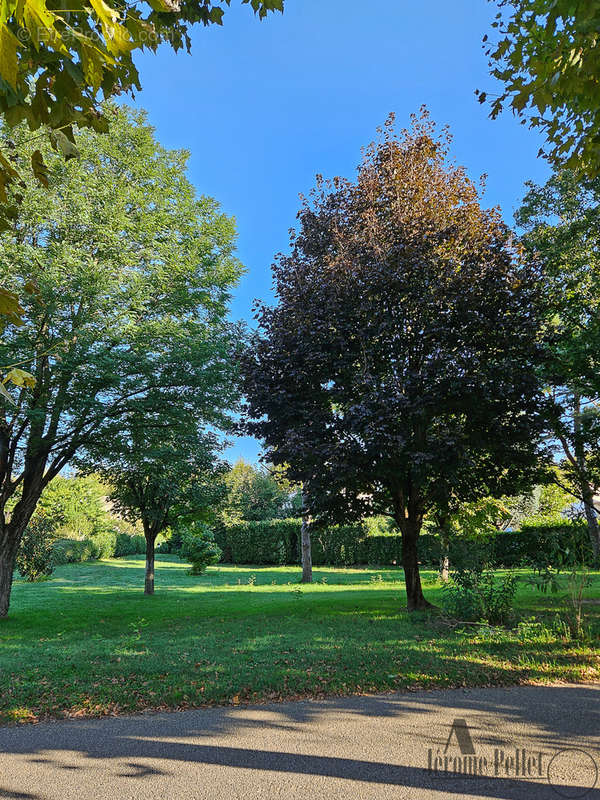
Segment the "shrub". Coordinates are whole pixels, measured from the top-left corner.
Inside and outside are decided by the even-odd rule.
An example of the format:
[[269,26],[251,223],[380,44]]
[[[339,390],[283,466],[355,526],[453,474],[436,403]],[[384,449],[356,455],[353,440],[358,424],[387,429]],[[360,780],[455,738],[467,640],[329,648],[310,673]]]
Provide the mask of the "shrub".
[[[560,518],[548,518],[525,523],[520,531],[498,531],[469,536],[455,536],[451,538],[449,556],[452,569],[462,569],[477,566],[544,568],[549,565],[560,569],[575,563],[591,563],[592,553],[585,525]],[[328,565],[344,567],[357,565],[390,566],[402,564],[401,538],[389,518],[377,517],[353,524],[315,528],[311,532],[312,556],[314,566]],[[223,552],[222,559],[228,563],[278,565],[299,563],[301,521],[296,519],[256,522],[239,522],[215,527],[215,541]],[[440,560],[441,548],[439,535],[431,527],[419,536],[419,558],[422,565],[437,568]],[[178,552],[179,543],[175,533],[161,552]]]
[[146,548],[146,543],[144,535],[133,535],[121,532],[116,534],[116,543],[114,555],[116,557],[121,557],[133,555],[141,555],[145,554]]
[[452,573],[450,581],[444,586],[444,609],[452,617],[466,621],[486,621],[493,625],[506,623],[512,614],[518,579],[511,572],[497,578],[492,571],[479,568],[465,568]]
[[485,569],[495,566],[494,545],[494,537],[486,534],[480,535],[458,536],[450,540],[449,547],[449,555],[451,568],[458,572],[469,570],[474,570],[481,573]]
[[[571,567],[576,564],[591,564],[593,560],[593,555],[587,527],[583,522],[567,520],[561,517],[549,517],[525,522],[521,526],[519,541],[521,549],[520,557],[523,566],[530,566],[538,570],[551,566],[555,568]],[[498,553],[498,560],[502,556]]]
[[223,551],[227,553],[231,562],[238,564],[253,564],[280,565],[298,563],[299,559],[300,520],[269,520],[271,521],[241,522],[225,526],[226,547],[222,545],[223,532],[218,533],[217,542]]
[[226,563],[233,563],[233,557],[231,547],[229,541],[229,537],[228,532],[229,526],[221,522],[219,522],[213,526],[213,533],[215,537],[215,541],[222,551],[221,560]]
[[113,527],[107,525],[98,527],[94,533],[89,536],[89,540],[92,544],[94,553],[93,559],[105,559],[114,557],[116,548],[117,532]]
[[61,565],[69,563],[76,563],[96,559],[96,550],[92,542],[88,540],[59,539],[54,542],[53,547],[53,556],[55,565]]
[[[402,564],[401,537],[393,532],[393,526],[382,517],[355,524],[313,528],[311,535],[312,558],[314,565],[352,566],[362,564],[385,565],[398,565]],[[223,560],[228,563],[249,564],[299,564],[300,558],[301,519],[288,519],[259,522],[242,522],[216,527],[215,540],[223,552]],[[435,558],[439,558],[439,544],[434,537],[422,537],[422,543],[435,551]],[[379,531],[386,531],[375,535],[368,534]]]
[[207,566],[218,563],[223,553],[214,540],[214,535],[207,526],[201,523],[197,523],[192,527],[182,530],[181,540],[182,544],[180,552],[182,559],[190,562],[192,566],[188,574],[195,575],[202,575],[206,570]]
[[[161,554],[171,554],[180,557],[183,540],[183,536],[184,526],[176,529],[167,529],[165,538],[155,547],[155,552]],[[158,538],[162,538],[162,534],[160,534]]]
[[53,524],[45,515],[35,515],[30,521],[21,540],[16,561],[17,568],[22,577],[29,581],[34,582],[42,580],[52,574],[54,567],[52,538]]

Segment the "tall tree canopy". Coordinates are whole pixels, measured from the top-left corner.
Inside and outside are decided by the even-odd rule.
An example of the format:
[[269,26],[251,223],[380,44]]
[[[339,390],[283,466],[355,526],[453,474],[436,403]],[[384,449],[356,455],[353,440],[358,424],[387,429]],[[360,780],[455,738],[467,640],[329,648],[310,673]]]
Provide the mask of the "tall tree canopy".
[[187,153],[162,149],[141,112],[112,109],[110,136],[82,132],[80,160],[53,160],[48,190],[31,186],[25,189],[21,212],[10,230],[0,234],[0,280],[24,298],[24,325],[9,329],[0,345],[0,364],[10,359],[25,360],[38,381],[33,391],[11,390],[15,406],[3,399],[0,426],[0,616],[7,614],[15,553],[22,533],[45,485],[70,461],[78,450],[101,434],[108,420],[125,423],[133,413],[155,414],[172,407],[187,409],[206,425],[218,428],[227,424],[229,409],[235,405],[235,371],[231,356],[240,337],[227,320],[230,292],[242,270],[234,255],[235,226],[212,199],[197,196],[185,176]]
[[401,531],[409,609],[425,607],[419,576],[417,542],[425,513],[442,501],[500,494],[505,487],[513,488],[537,469],[544,403],[535,372],[541,358],[538,273],[523,261],[498,213],[480,208],[477,187],[448,158],[448,135],[438,135],[426,113],[398,137],[391,118],[379,141],[368,147],[356,181],[320,182],[299,213],[299,231],[292,234],[290,255],[280,255],[273,268],[278,305],[257,307],[259,333],[243,364],[250,430],[266,442],[267,456],[276,464],[287,464],[290,478],[303,484],[312,517],[339,521],[379,512],[392,515]]
[[543,378],[556,401],[556,413],[551,416],[551,428],[563,460],[563,474],[556,473],[556,480],[567,484],[583,503],[596,562],[600,559],[600,534],[594,497],[600,485],[600,178],[584,180],[573,171],[563,170],[554,174],[544,186],[530,184],[522,206],[516,214],[516,221],[524,231],[523,242],[532,255],[541,261],[545,270],[550,301],[548,306],[553,334]]
[[[503,92],[491,100],[491,114],[494,118],[507,106],[544,132],[549,146],[548,155],[555,164],[575,168],[592,176],[600,174],[600,4],[595,0],[494,0],[500,8],[494,24],[496,31],[491,45],[487,48],[492,75],[504,84]],[[487,93],[479,92],[481,102],[487,102]]]

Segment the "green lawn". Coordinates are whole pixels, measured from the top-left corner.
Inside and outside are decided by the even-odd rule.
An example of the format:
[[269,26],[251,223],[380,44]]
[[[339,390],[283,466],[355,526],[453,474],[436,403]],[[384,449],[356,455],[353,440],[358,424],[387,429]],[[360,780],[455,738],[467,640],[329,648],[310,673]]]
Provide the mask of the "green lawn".
[[[96,715],[147,708],[180,708],[215,703],[232,703],[292,697],[370,692],[419,687],[509,684],[525,682],[600,680],[600,654],[597,641],[578,646],[539,626],[531,625],[516,631],[490,631],[472,626],[455,629],[435,615],[409,615],[403,610],[405,596],[401,570],[316,569],[314,586],[298,586],[299,568],[260,568],[212,567],[203,578],[187,576],[187,565],[166,556],[157,561],[157,590],[154,597],[143,596],[143,562],[138,557],[59,567],[49,581],[39,584],[15,583],[9,619],[0,623],[0,721],[33,721],[47,716]],[[517,612],[524,618],[553,619],[560,602],[559,597],[541,595],[521,582]],[[441,591],[433,572],[424,572],[425,594],[434,602],[441,600]],[[586,604],[589,622],[600,631],[600,604]],[[586,598],[600,599],[600,573],[594,573]]]

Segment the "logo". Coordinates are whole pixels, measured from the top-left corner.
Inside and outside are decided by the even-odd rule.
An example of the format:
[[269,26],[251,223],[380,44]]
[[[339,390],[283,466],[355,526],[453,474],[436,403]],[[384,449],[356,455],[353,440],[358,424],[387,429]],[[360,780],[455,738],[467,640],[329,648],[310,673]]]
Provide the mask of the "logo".
[[[591,754],[583,750],[573,748],[560,750],[553,755],[548,765],[547,776],[549,784],[559,796],[567,798],[584,798],[597,786],[599,774],[598,765]],[[578,786],[565,784],[565,777],[569,778],[576,775],[578,779]]]
[[476,749],[472,733],[465,718],[454,718],[444,748],[429,748],[427,755],[427,771],[439,778],[493,777],[508,779],[545,781],[558,796],[568,798],[584,798],[597,786],[599,775],[598,765],[592,753],[576,748],[563,749],[555,753],[509,745]]

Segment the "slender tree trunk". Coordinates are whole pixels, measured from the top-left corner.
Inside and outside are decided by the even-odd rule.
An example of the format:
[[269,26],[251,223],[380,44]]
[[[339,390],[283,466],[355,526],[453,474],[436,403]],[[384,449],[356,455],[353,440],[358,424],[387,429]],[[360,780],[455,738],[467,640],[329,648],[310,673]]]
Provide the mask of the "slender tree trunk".
[[450,541],[449,518],[448,512],[444,510],[440,510],[436,516],[436,522],[439,533],[440,541],[440,549],[439,572],[440,579],[444,582],[447,582],[449,578],[449,545]]
[[439,571],[440,577],[443,582],[448,582],[449,578],[449,534],[444,520],[440,528],[441,553],[440,558],[440,567]]
[[303,493],[302,498],[302,515],[301,538],[302,575],[301,583],[312,583],[313,578],[312,573],[312,555],[311,546],[310,523],[308,511],[305,502],[305,498]]
[[593,500],[594,496],[593,491],[589,484],[583,481],[581,488],[589,536],[592,548],[594,564],[596,566],[600,565],[600,530],[596,513],[594,509],[594,504]]
[[0,555],[0,619],[4,618],[8,615],[14,570],[20,535],[16,541],[7,538],[7,527],[1,534]]
[[145,531],[146,545],[146,558],[145,581],[144,593],[147,595],[154,595],[155,560],[155,543],[156,535],[149,531]]
[[407,611],[421,610],[433,607],[424,597],[420,579],[417,544],[421,525],[413,520],[409,519],[400,519],[397,523],[402,535],[403,567],[404,571],[407,597]]
[[[0,524],[0,620],[8,615],[13,577],[19,545],[24,531],[34,511],[22,505],[18,514],[14,513],[9,523]],[[32,508],[35,509],[35,501]]]
[[586,460],[581,427],[581,398],[576,393],[573,398],[573,424],[575,457],[579,474],[579,486],[584,506],[584,510],[593,554],[594,566],[600,565],[600,531],[594,504],[594,491],[587,478]]

